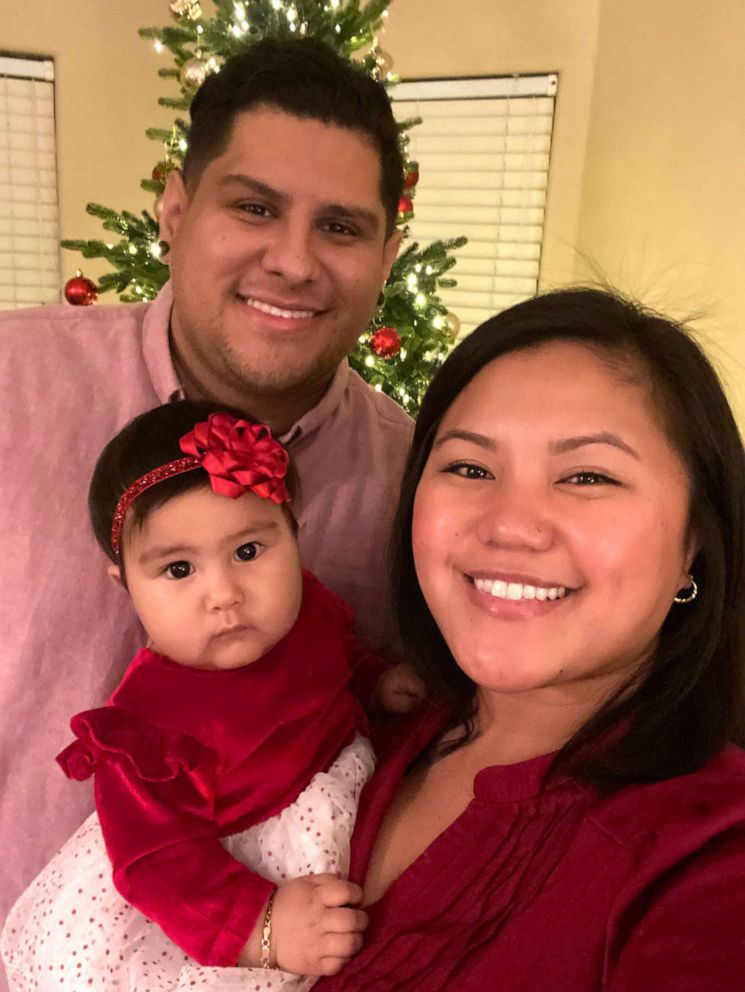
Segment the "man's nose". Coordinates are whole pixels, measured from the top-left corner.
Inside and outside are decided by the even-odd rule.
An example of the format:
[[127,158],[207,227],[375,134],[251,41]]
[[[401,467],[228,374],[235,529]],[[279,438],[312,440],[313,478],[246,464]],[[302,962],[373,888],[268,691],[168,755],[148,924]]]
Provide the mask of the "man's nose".
[[285,223],[276,225],[273,229],[263,254],[263,265],[268,272],[280,276],[290,284],[301,284],[311,282],[317,273],[318,262],[317,251],[317,233],[306,219],[288,219]]

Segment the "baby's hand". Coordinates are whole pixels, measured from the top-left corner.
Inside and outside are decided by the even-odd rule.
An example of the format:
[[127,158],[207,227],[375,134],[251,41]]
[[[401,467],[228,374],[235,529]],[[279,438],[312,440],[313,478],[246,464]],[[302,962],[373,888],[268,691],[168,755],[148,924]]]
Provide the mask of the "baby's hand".
[[386,712],[398,714],[405,714],[412,710],[427,697],[428,693],[425,685],[408,663],[401,663],[384,672],[377,684],[372,701],[374,706]]
[[362,890],[358,885],[329,874],[301,876],[284,884],[276,891],[272,914],[272,947],[273,961],[281,970],[315,976],[336,974],[362,947],[362,934],[367,925],[367,914],[356,908],[362,898]]

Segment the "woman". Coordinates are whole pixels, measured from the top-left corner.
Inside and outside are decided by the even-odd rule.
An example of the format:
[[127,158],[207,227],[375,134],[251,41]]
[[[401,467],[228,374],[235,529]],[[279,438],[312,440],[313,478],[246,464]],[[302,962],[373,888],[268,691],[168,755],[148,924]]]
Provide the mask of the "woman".
[[454,351],[428,390],[416,429],[394,540],[394,578],[401,632],[433,694],[442,703],[411,720],[363,795],[352,876],[363,882],[370,921],[363,950],[337,977],[319,982],[318,991],[475,990],[602,992],[734,992],[745,987],[745,753],[728,742],[742,739],[745,626],[745,460],[737,428],[716,376],[700,349],[679,326],[604,292],[572,289],[529,300],[486,322]]

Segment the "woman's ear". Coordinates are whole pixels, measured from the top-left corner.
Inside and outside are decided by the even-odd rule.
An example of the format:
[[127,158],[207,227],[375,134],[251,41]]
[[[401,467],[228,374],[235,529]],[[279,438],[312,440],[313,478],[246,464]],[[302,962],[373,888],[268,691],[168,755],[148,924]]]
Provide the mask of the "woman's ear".
[[108,565],[107,573],[114,582],[117,585],[121,588],[127,590],[122,580],[121,575],[120,567],[114,564]]
[[690,529],[686,539],[684,559],[684,575],[687,579],[691,572],[692,567],[695,559],[701,549],[697,535]]

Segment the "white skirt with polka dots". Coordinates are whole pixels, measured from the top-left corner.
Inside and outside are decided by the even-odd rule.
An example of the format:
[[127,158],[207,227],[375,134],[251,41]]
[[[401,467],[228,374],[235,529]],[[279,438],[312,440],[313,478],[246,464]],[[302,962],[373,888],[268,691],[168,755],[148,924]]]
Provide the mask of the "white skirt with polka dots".
[[[0,952],[7,971],[10,992],[182,992],[200,990],[212,992],[303,991],[312,987],[313,979],[280,971],[245,968],[202,967],[187,956],[154,924],[123,900],[112,884],[111,871],[96,813],[92,814],[15,903],[0,938]],[[360,792],[373,771],[374,759],[369,741],[358,735],[327,771],[317,774],[295,802],[271,819],[221,841],[228,851],[251,869],[274,882],[303,875],[331,872],[346,876],[349,866],[349,848]]]

